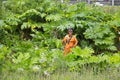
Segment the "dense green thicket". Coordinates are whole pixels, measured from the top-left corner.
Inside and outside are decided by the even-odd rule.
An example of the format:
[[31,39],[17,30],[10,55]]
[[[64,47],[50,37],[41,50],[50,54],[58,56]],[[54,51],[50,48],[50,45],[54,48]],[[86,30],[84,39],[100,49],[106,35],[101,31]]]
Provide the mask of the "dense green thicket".
[[[18,1],[14,0],[8,0],[0,3],[1,7],[0,8],[1,13],[0,14],[0,64],[3,68],[1,69],[6,70],[26,70],[39,71],[44,73],[44,71],[51,73],[58,69],[62,67],[64,67],[64,69],[75,70],[80,71],[80,70],[82,66],[91,67],[97,66],[97,70],[99,66],[100,69],[105,69],[110,66],[113,67],[119,67],[120,65],[120,55],[118,50],[117,49],[118,39],[118,35],[120,24],[120,18],[119,12],[120,14],[119,8],[115,7],[105,6],[101,7],[92,5],[89,5],[85,3],[78,3],[70,5],[67,1],[64,3],[59,2],[61,1],[53,0],[22,0]],[[61,40],[65,35],[67,31],[65,30],[70,27],[73,28],[79,42],[78,46],[80,46],[73,49],[73,52],[64,58],[63,56]],[[97,56],[93,54],[101,54]]]
[[[66,32],[65,31],[66,29],[70,27],[74,28],[76,34],[79,41],[79,45],[83,48],[87,46],[92,47],[95,51],[97,53],[103,51],[115,51],[117,50],[115,46],[116,42],[115,40],[117,37],[117,33],[116,28],[118,31],[119,23],[119,18],[117,17],[118,15],[117,13],[114,15],[109,12],[109,14],[107,10],[104,9],[111,9],[107,8],[103,9],[102,7],[96,7],[82,3],[78,3],[70,5],[70,4],[65,3],[61,3],[58,1],[51,1],[47,0],[41,1],[43,0],[37,1],[28,0],[22,1],[17,1],[13,0],[11,1],[7,0],[9,1],[4,1],[4,3],[2,3],[2,7],[1,9],[3,18],[0,22],[1,22],[1,26],[2,30],[1,31],[3,34],[1,41],[2,44],[5,44],[9,46],[14,45],[12,41],[13,41],[14,38],[11,38],[16,36],[16,37],[20,39],[30,39],[34,41],[41,41],[42,38],[44,41],[43,44],[46,40],[46,43],[42,46],[48,46],[48,44],[51,44],[54,38],[59,38],[61,39]],[[10,36],[7,39],[5,35]],[[8,45],[8,42],[12,44]],[[39,35],[41,38],[38,38]],[[11,35],[15,35],[15,36],[11,36]]]

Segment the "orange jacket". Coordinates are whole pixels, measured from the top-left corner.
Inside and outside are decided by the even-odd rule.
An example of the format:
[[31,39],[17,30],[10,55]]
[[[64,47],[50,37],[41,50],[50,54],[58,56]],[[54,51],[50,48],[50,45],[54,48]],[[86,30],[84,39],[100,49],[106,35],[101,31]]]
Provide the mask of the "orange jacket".
[[76,46],[78,42],[76,38],[76,36],[69,37],[69,35],[66,35],[62,41],[62,42],[64,46],[64,55],[65,55],[71,51],[71,47],[72,48]]

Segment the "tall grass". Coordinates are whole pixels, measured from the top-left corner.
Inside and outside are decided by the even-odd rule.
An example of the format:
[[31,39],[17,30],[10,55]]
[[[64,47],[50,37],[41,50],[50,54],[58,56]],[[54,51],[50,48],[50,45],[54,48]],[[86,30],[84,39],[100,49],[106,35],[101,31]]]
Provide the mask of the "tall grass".
[[120,6],[105,6],[101,9],[103,9],[105,13],[109,13],[114,15],[114,14],[119,12],[120,14]]
[[50,76],[46,76],[40,73],[24,72],[26,71],[22,72],[2,72],[2,74],[0,76],[0,80],[120,80],[120,73],[119,69],[110,68],[110,69],[102,71],[103,72],[99,71],[96,73],[92,70],[90,69],[84,69],[80,72],[76,72],[72,71],[74,72],[68,71],[61,71],[59,70],[54,73],[49,75]]

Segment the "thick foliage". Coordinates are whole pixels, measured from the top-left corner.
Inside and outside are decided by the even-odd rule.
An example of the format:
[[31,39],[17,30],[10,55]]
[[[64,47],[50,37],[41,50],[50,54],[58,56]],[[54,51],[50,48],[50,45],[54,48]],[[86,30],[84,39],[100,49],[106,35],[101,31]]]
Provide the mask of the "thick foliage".
[[72,50],[72,52],[65,57],[64,57],[62,53],[64,52],[59,49],[53,49],[49,50],[47,47],[41,48],[38,46],[33,46],[34,44],[30,41],[24,42],[20,42],[20,44],[15,47],[12,47],[10,50],[8,47],[4,46],[0,46],[0,58],[1,62],[0,64],[2,71],[11,70],[9,71],[14,71],[23,72],[27,70],[37,73],[38,72],[42,73],[46,75],[45,73],[50,74],[57,70],[61,69],[62,70],[79,71],[84,68],[94,68],[96,72],[98,70],[103,70],[114,67],[115,68],[120,66],[120,54],[118,53],[106,55],[107,54],[97,56],[93,56],[94,50],[90,48],[86,47],[87,48],[82,49],[79,47],[78,46]]
[[[46,41],[48,38],[52,38],[53,36],[57,38],[62,38],[65,33],[66,29],[70,27],[74,28],[76,34],[79,41],[79,45],[84,48],[84,47],[88,46],[93,48],[94,49],[96,53],[103,50],[111,51],[115,51],[116,50],[115,43],[114,39],[116,38],[116,31],[111,29],[118,29],[118,25],[119,26],[117,23],[119,23],[118,19],[116,16],[120,16],[117,14],[115,16],[115,17],[110,14],[104,12],[104,10],[100,7],[96,7],[90,6],[84,3],[78,3],[70,5],[65,3],[62,3],[62,4],[58,1],[53,1],[47,0],[41,1],[43,0],[38,1],[34,1],[34,3],[30,3],[30,1],[29,0],[21,1],[13,1],[15,0],[10,1],[8,0],[3,4],[3,8],[2,9],[4,14],[4,11],[8,11],[8,14],[5,15],[5,19],[3,20],[3,24],[5,25],[0,25],[4,28],[3,32],[6,31],[11,34],[14,35],[18,35],[23,39],[31,39],[31,34],[33,35],[37,33],[36,31],[38,31],[42,34],[47,38]],[[4,43],[5,45],[4,37],[2,43]],[[23,6],[23,5],[25,5],[24,9]],[[113,21],[116,22],[116,23],[113,23]],[[33,39],[35,38],[32,35]],[[50,5],[49,6],[49,7],[46,6]],[[18,4],[16,5],[13,4]],[[117,26],[115,27],[112,26]],[[50,34],[48,35],[45,34]]]
[[[109,65],[116,66],[120,66],[119,64],[120,60],[119,61],[120,57],[119,53],[117,53],[112,55],[103,55],[105,54],[111,51],[117,51],[116,44],[118,44],[117,40],[120,24],[120,18],[119,20],[120,15],[120,11],[116,12],[113,7],[114,12],[107,11],[112,7],[95,7],[91,5],[88,5],[84,3],[79,3],[73,4],[71,5],[65,2],[66,3],[60,3],[59,1],[55,0],[19,0],[21,1],[13,0],[8,0],[6,1],[0,2],[1,7],[0,8],[1,13],[0,14],[0,66],[4,66],[3,69],[12,70],[26,70],[30,69],[36,72],[36,71],[40,71],[42,72],[47,71],[52,72],[59,68],[64,67],[66,68],[66,66],[71,70],[77,70],[81,69],[82,66],[97,66],[101,68],[105,68]],[[73,51],[74,54],[70,54],[65,58],[63,58],[62,51],[63,46],[62,48],[61,40],[66,33],[66,28],[74,28],[74,32],[77,36],[78,42],[79,40],[79,45],[77,45],[81,47],[76,47]],[[93,56],[94,52],[96,54],[101,53],[102,55],[97,56]],[[115,13],[115,15],[111,14]]]

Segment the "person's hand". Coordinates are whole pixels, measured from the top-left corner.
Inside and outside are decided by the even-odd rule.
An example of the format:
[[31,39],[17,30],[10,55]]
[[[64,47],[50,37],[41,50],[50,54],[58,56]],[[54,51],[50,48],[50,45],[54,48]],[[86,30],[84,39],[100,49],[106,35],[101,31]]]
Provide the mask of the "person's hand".
[[71,46],[71,48],[74,48],[76,46]]

